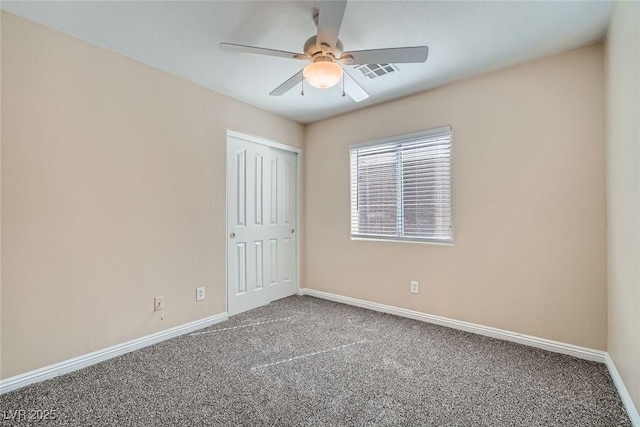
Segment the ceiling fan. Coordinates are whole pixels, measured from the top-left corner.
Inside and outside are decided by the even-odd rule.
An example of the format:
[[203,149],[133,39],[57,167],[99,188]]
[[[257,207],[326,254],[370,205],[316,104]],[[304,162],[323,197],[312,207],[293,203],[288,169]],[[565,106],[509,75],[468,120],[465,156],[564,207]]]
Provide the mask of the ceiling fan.
[[319,9],[314,18],[317,28],[317,35],[310,37],[305,43],[303,49],[304,53],[298,53],[230,43],[219,43],[221,49],[308,61],[311,62],[271,92],[271,96],[281,96],[301,82],[305,81],[315,87],[323,89],[332,87],[342,79],[343,83],[343,97],[346,93],[357,103],[370,96],[341,65],[404,63],[422,63],[426,61],[428,54],[428,46],[403,47],[353,51],[344,52],[342,43],[338,38],[347,2],[346,0],[319,0]]

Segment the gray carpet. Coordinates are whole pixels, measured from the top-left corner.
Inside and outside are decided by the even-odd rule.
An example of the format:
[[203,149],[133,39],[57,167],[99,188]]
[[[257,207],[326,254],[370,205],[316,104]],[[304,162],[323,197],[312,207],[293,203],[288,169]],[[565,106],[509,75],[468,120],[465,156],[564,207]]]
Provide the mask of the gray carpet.
[[0,396],[0,417],[9,410],[56,409],[57,420],[45,422],[0,421],[3,425],[142,426],[444,426],[631,426],[630,422],[605,366],[516,344],[308,297],[290,297],[236,316],[223,323],[128,354],[79,371]]

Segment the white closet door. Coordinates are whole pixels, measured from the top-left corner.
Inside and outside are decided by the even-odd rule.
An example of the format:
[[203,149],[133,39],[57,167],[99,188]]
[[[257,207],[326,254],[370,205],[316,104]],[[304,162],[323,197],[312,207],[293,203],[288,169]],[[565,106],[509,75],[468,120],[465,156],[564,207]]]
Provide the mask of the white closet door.
[[295,153],[229,136],[227,147],[227,277],[228,313],[232,315],[266,304],[274,300],[295,294],[297,289],[297,245],[296,214],[297,174]]

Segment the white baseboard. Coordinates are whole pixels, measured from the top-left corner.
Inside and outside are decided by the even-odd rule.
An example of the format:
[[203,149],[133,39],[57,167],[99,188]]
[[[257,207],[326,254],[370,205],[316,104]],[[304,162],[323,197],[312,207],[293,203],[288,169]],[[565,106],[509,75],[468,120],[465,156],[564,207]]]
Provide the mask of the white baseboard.
[[0,380],[0,395],[19,388],[83,368],[147,346],[215,324],[228,319],[227,312],[168,329],[136,339],[77,357],[5,379]]
[[607,353],[605,358],[605,362],[623,403],[634,427],[640,427],[640,415],[632,400],[632,399],[610,355]]
[[486,336],[514,342],[554,352],[573,356],[582,359],[604,363],[606,352],[602,351],[518,333],[481,325],[396,307],[338,295],[306,288],[300,288],[298,295],[307,295],[368,309],[435,324]]

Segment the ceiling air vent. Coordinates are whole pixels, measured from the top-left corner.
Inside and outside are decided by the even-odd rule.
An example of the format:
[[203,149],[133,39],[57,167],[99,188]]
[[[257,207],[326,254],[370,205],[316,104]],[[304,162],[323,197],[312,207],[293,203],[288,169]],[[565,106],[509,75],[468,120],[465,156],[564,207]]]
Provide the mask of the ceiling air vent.
[[373,79],[392,73],[397,72],[398,68],[393,64],[365,64],[353,67],[361,71],[363,75],[371,79]]

